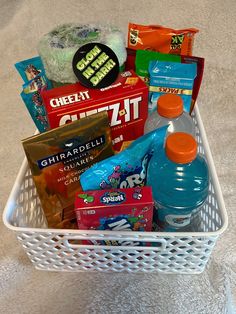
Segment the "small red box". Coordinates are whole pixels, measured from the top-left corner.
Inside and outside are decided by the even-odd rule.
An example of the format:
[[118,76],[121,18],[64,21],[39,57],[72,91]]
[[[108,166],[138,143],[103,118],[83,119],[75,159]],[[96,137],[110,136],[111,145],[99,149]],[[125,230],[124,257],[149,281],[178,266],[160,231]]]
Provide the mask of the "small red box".
[[111,85],[105,88],[99,89],[89,89],[78,83],[64,86],[41,92],[41,95],[46,108],[49,124],[51,128],[55,128],[59,126],[95,113],[106,110],[110,119],[110,123],[114,150],[119,151],[122,149],[122,144],[127,147],[127,142],[133,141],[144,134],[144,124],[148,114],[148,88],[144,82],[132,71],[128,71],[120,74],[117,80]]
[[144,187],[140,187],[124,189],[100,190],[83,192],[76,195],[75,204],[75,210],[79,229],[86,230],[92,229],[97,230],[132,231],[152,231],[153,207],[152,188],[144,185]]

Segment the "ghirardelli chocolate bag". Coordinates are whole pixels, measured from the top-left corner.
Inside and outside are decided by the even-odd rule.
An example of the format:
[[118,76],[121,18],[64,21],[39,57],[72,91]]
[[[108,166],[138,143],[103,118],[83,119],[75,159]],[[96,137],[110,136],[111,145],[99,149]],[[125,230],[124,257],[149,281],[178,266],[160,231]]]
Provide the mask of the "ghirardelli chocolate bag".
[[76,220],[74,210],[74,198],[76,193],[81,191],[80,176],[84,171],[94,164],[113,155],[112,145],[108,117],[106,112],[102,112],[68,124],[38,135],[33,136],[22,141],[23,146],[30,166],[33,177],[48,223],[48,228],[76,228]]

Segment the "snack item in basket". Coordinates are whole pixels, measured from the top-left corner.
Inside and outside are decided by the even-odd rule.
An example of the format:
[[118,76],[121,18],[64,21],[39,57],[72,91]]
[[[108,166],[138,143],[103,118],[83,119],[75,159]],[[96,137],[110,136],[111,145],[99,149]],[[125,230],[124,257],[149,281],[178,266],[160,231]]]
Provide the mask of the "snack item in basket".
[[140,77],[147,83],[149,83],[149,72],[148,70],[150,61],[166,61],[177,62],[181,62],[181,57],[178,55],[159,53],[159,52],[144,50],[137,50],[136,54],[135,65],[135,70],[136,74]]
[[45,74],[44,68],[40,57],[38,56],[33,58],[22,61],[15,64],[15,66],[25,83],[23,85],[23,91],[21,92],[21,96],[39,132],[43,132],[47,130],[49,126],[46,115],[46,111],[43,104],[40,94],[42,89],[51,89],[51,83],[48,79]]
[[[136,73],[142,78],[143,75],[145,75],[144,81],[148,81],[149,83],[149,74],[150,73],[146,74],[148,70],[147,70],[146,66],[150,64],[147,65],[147,61],[150,62],[149,57],[149,53],[155,53],[155,52],[144,50],[139,50],[127,49],[127,53],[126,70],[132,70],[136,69]],[[196,63],[197,65],[197,74],[194,80],[192,95],[191,107],[190,112],[192,112],[195,103],[197,99],[201,84],[204,70],[204,58],[193,56],[188,56],[180,55],[182,56],[175,55],[171,55],[171,57],[175,58],[174,62],[189,63]],[[150,102],[149,103],[150,106],[149,111],[151,112],[156,109],[156,103],[155,105]],[[136,62],[136,55],[139,54],[139,61]],[[143,55],[144,59],[141,59]],[[147,75],[148,79],[145,79]],[[151,107],[154,105],[154,108]],[[146,59],[145,57],[146,54]],[[136,65],[134,64],[137,63]]]
[[48,78],[58,83],[73,83],[78,82],[72,68],[72,60],[77,50],[82,46],[89,43],[97,42],[106,45],[114,51],[118,59],[121,68],[126,60],[125,38],[123,34],[117,27],[108,25],[82,24],[76,24],[70,23],[58,26],[41,38],[38,45],[38,50],[43,62]]
[[132,71],[121,73],[115,83],[105,88],[95,90],[87,88],[78,83],[57,88],[47,91],[41,93],[47,112],[48,119],[51,129],[64,124],[96,113],[102,111],[108,111],[108,115],[110,120],[111,131],[114,151],[120,151],[124,141],[132,141],[143,135],[144,129],[144,124],[148,114],[148,88],[142,80]]
[[125,71],[135,70],[135,62],[136,54],[136,50],[128,48],[127,49],[127,59],[125,63]]
[[17,70],[21,76],[24,82],[26,83],[30,81],[40,74],[40,73],[44,72],[44,68],[40,57],[38,56],[22,61],[16,63],[15,66]]
[[39,132],[45,132],[49,127],[46,112],[41,96],[40,92],[44,89],[47,89],[47,81],[44,73],[43,72],[39,74],[34,78],[28,82],[23,85],[23,90],[21,93],[22,100],[23,100],[31,116],[31,117],[35,124]]
[[131,23],[129,23],[128,36],[128,48],[139,50],[151,50],[163,53],[177,54],[188,55],[192,55],[193,42],[194,36],[198,31],[197,29],[193,28],[186,29],[176,30],[158,25],[142,25]]
[[197,66],[197,73],[195,78],[194,81],[192,93],[192,98],[190,112],[191,113],[193,109],[196,102],[197,98],[200,88],[202,80],[204,69],[204,58],[193,56],[181,56],[181,62],[184,63],[195,63]]
[[192,63],[186,64],[174,62],[155,61],[151,61],[149,64],[150,81],[149,92],[149,100],[153,105],[153,110],[155,110],[155,106],[160,95],[167,93],[175,94],[180,95],[183,101],[184,110],[189,113],[191,106],[192,92],[194,80],[197,74],[197,63]]
[[154,147],[157,153],[158,149],[164,145],[164,138],[167,130],[167,126],[164,126],[139,138],[131,143],[126,149],[118,154],[100,162],[94,165],[83,173],[80,178],[83,191],[103,189],[124,188],[131,188],[146,185],[147,173],[148,165],[153,153]]
[[36,77],[24,84],[23,83],[22,89],[23,87],[23,91],[25,94],[34,93],[32,92],[39,91],[39,93],[42,89],[46,87],[46,79],[45,74],[41,73],[40,74],[36,76]]
[[31,117],[40,133],[45,132],[49,127],[46,114],[46,111],[42,102],[42,101],[39,91],[34,91],[36,92],[26,94],[22,91],[21,96],[31,116]]
[[74,209],[74,201],[75,193],[81,191],[80,178],[80,174],[93,164],[113,155],[108,117],[106,112],[102,112],[94,115],[49,131],[26,139],[22,142],[39,196],[50,228],[71,228],[76,227],[76,223]]
[[[75,210],[79,229],[86,230],[101,230],[126,231],[151,231],[152,227],[153,211],[153,204],[152,191],[150,187],[137,187],[135,188],[121,189],[103,190],[89,191],[76,194],[75,203]],[[139,245],[139,242],[133,243],[126,241],[119,241],[115,240],[111,241],[106,240],[104,241],[93,241],[92,244],[119,245]]]

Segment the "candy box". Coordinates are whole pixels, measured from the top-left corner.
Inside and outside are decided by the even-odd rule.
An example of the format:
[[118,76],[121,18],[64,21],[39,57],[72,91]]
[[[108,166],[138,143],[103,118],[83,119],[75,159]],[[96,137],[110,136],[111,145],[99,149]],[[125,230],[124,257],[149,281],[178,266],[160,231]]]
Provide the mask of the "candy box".
[[148,114],[148,88],[142,80],[132,71],[128,71],[120,74],[117,80],[111,85],[105,88],[99,89],[89,89],[83,86],[79,83],[69,85],[42,92],[41,94],[46,108],[49,124],[52,129],[62,125],[81,118],[103,111],[107,111],[110,121],[112,140],[114,150],[119,151],[130,142],[143,135],[144,131],[144,124]]
[[[153,215],[153,200],[151,187],[146,186],[142,187],[122,189],[100,190],[88,191],[76,194],[75,205],[75,210],[79,229],[85,230],[94,229],[92,230],[135,231],[151,231]],[[100,241],[96,241],[91,244],[123,245],[126,245],[123,243],[119,243],[120,241]]]
[[149,90],[149,99],[152,104],[157,104],[157,99],[163,94],[169,93],[178,95],[182,98],[183,102],[184,110],[189,113],[191,109],[191,105],[193,89],[194,80],[197,74],[197,63],[182,63],[166,61],[151,61],[149,64],[150,81]]

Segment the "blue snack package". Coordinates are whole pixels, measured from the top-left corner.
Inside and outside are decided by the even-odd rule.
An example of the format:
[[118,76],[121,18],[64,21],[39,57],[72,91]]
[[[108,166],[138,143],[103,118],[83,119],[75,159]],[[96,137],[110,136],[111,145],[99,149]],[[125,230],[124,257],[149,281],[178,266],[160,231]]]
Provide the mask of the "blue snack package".
[[142,186],[146,185],[147,177],[147,170],[149,162],[153,154],[153,152],[158,153],[158,149],[162,149],[164,144],[164,140],[167,128],[167,126],[164,126],[145,135],[132,142],[130,146],[118,154],[101,161],[85,171],[80,177],[80,181],[83,191],[104,189],[121,188],[132,188],[138,186]]
[[32,80],[44,70],[43,64],[40,57],[38,56],[37,56],[30,59],[24,60],[16,63],[15,66],[17,70],[21,76],[24,82],[26,83]]
[[32,93],[27,93],[27,94],[22,91],[21,96],[36,126],[39,131],[40,132],[44,132],[48,130],[49,126],[47,119],[46,112],[46,111],[43,104],[41,96],[38,90]]
[[43,132],[47,130],[48,130],[49,126],[47,119],[46,111],[40,94],[40,91],[47,87],[46,82],[45,76],[42,72],[38,75],[34,79],[23,85],[23,90],[21,94],[21,96],[39,132]]
[[21,61],[15,64],[15,66],[17,70],[26,84],[41,77],[44,80],[43,85],[47,84],[47,89],[51,89],[52,88],[52,84],[50,80],[46,77],[45,71],[41,58],[38,56],[27,60]]
[[46,89],[51,88],[51,82],[47,79],[45,74],[44,71],[40,71],[42,72],[28,82],[22,85],[23,90],[21,94],[21,96],[36,126],[40,133],[47,131],[49,128],[49,123],[48,123],[46,110],[43,103],[42,98],[40,94],[41,90]]
[[42,132],[48,130],[49,126],[47,119],[46,112],[40,93],[42,89],[52,89],[52,83],[46,76],[43,64],[40,57],[38,56],[33,58],[18,62],[15,66],[25,83],[23,86],[23,91],[21,92],[21,96],[35,124],[39,131]]
[[186,112],[190,113],[191,104],[192,96],[192,91],[195,78],[197,74],[197,63],[189,63],[191,64],[173,62],[155,61],[151,61],[149,64],[150,84],[149,89],[149,111],[153,112],[156,108],[158,98],[163,94],[167,93],[171,93],[179,95],[183,99],[184,109]]
[[23,91],[26,94],[32,93],[36,91],[40,91],[47,86],[47,82],[46,77],[44,72],[42,72],[33,79],[22,85]]

